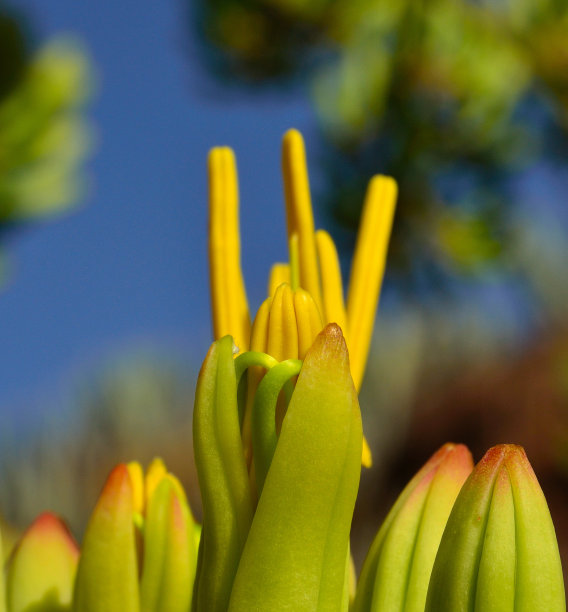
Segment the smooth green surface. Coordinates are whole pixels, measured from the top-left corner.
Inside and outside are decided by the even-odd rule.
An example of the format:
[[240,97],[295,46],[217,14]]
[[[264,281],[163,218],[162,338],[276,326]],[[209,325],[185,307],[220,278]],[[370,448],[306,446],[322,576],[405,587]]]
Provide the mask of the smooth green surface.
[[486,527],[498,465],[483,460],[476,467],[462,488],[447,523],[433,568],[428,594],[426,608],[427,612],[473,612],[475,608],[476,587],[478,570],[482,554]]
[[226,612],[233,581],[252,518],[252,505],[248,475],[243,453],[237,405],[237,391],[232,337],[226,336],[211,346],[200,373],[197,384],[193,426],[195,459],[202,498],[203,512],[203,522],[193,603],[193,610],[197,612]]
[[190,610],[197,557],[197,552],[194,534],[195,526],[187,504],[168,477],[161,481],[151,498],[147,509],[144,533],[144,559],[140,590],[141,612],[186,612]]
[[516,452],[511,454],[506,463],[512,490],[515,511],[516,555],[516,573],[515,612],[531,612],[538,609],[550,612],[564,612],[566,608],[565,593],[561,563],[555,531],[544,495],[523,450],[515,446]]
[[506,468],[502,466],[497,475],[490,505],[483,543],[483,548],[478,570],[476,584],[475,607],[476,612],[499,610],[510,611],[515,610],[516,553],[515,546],[515,511],[512,491]]
[[119,464],[113,471],[109,477],[88,524],[83,544],[77,575],[73,605],[73,612],[139,612],[139,594],[135,528],[133,521],[133,491],[127,467]]
[[543,493],[522,448],[512,445],[500,445],[489,450],[466,482],[456,501],[443,536],[433,570],[428,595],[426,612],[532,612],[536,611],[563,612],[566,607],[561,564],[554,529]]
[[6,582],[7,607],[10,612],[28,612],[32,610],[66,611],[70,609],[79,553],[78,549],[67,529],[58,518],[49,513],[43,513],[29,528],[20,541],[8,566]]
[[234,583],[229,608],[230,612],[271,611],[342,611],[344,599],[345,568],[352,515],[359,482],[362,439],[361,420],[358,402],[351,378],[346,347],[340,329],[335,325],[329,325],[316,339],[306,357],[284,420],[276,449],[257,508]]
[[410,482],[395,503],[376,536],[363,566],[352,612],[388,611],[423,612],[430,575],[440,540],[455,498],[473,466],[469,451],[462,445],[447,444],[435,453]]
[[254,400],[252,416],[252,431],[253,453],[257,491],[260,496],[277,445],[276,422],[276,408],[279,394],[285,384],[292,378],[299,374],[302,364],[301,360],[293,359],[288,359],[274,366],[265,374],[258,386]]

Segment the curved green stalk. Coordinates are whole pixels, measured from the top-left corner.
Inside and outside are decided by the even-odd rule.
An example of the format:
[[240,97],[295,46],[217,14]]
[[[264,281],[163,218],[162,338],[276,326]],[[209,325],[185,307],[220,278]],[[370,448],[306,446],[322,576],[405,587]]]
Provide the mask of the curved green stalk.
[[[277,443],[276,424],[276,406],[279,394],[282,389],[291,378],[298,375],[302,366],[302,361],[295,359],[288,359],[271,368],[262,379],[257,389],[254,400],[252,418],[252,430],[253,456],[258,494],[261,494],[266,476],[270,467]],[[286,395],[292,396],[289,388]]]

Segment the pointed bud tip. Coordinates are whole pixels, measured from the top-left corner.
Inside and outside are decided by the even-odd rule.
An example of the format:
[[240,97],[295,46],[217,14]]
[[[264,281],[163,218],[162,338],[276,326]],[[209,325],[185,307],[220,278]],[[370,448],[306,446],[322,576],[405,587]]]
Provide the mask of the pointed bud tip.
[[28,528],[22,538],[24,540],[37,539],[42,540],[48,538],[55,538],[64,543],[72,554],[78,556],[79,552],[78,546],[69,529],[62,519],[54,513],[49,511],[41,513]]
[[347,346],[341,328],[335,323],[330,323],[317,335],[306,356],[306,360],[317,357],[322,360],[343,362],[349,369],[349,358]]
[[430,461],[436,463],[449,462],[450,460],[453,464],[461,466],[468,466],[471,470],[473,466],[473,460],[471,452],[465,444],[448,442],[443,445],[431,458]]
[[511,462],[518,463],[524,467],[528,467],[532,471],[524,448],[515,444],[500,444],[490,448],[479,462],[477,467],[481,471],[493,472],[496,469],[504,462],[511,465]]
[[118,503],[127,505],[123,507],[126,511],[133,512],[134,508],[134,489],[129,470],[126,464],[121,463],[114,467],[109,475],[97,502],[97,508],[114,506]]
[[130,473],[127,464],[121,463],[113,468],[109,476],[105,485],[105,489],[120,489],[126,486],[131,487],[131,482]]
[[49,511],[45,511],[36,518],[30,527],[30,529],[36,529],[39,531],[49,531],[58,530],[62,523],[61,519],[54,513]]

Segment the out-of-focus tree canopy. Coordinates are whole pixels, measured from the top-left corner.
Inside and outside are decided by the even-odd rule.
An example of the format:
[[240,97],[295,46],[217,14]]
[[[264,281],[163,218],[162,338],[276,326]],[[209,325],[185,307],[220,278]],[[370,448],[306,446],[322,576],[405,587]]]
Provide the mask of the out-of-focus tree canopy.
[[90,94],[90,66],[84,51],[77,42],[62,38],[53,39],[35,49],[21,17],[0,6],[0,242],[7,231],[26,222],[60,212],[77,202],[83,190],[82,165],[89,147],[88,127],[84,114],[84,106]]
[[285,83],[307,76],[328,150],[322,159],[330,185],[327,199],[340,223],[355,229],[367,179],[378,171],[391,174],[399,181],[400,198],[389,260],[416,284],[466,274],[474,273],[498,262],[510,243],[511,179],[520,168],[568,149],[568,4],[562,0],[526,0],[504,1],[432,0],[427,2],[367,0],[200,0],[197,16],[204,35],[205,59],[220,78],[245,85]]

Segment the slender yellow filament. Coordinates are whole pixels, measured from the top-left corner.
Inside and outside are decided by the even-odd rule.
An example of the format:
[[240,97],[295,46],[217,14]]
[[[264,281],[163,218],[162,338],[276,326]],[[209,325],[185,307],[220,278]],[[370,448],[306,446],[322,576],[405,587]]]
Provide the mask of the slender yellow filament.
[[[325,323],[335,322],[341,327],[348,343],[352,375],[356,389],[360,389],[368,354],[385,266],[386,254],[394,213],[397,190],[396,183],[389,177],[375,176],[369,184],[351,272],[347,308],[344,301],[341,273],[336,248],[329,234],[323,231],[315,232],[304,143],[299,131],[290,130],[284,135],[282,157],[290,264],[276,264],[272,267],[268,287],[268,298],[259,309],[252,328],[240,262],[240,248],[237,175],[234,155],[230,147],[213,148],[209,157],[210,212],[209,241],[211,292],[214,335],[216,339],[231,333],[240,351],[253,350],[268,353],[279,361],[290,358],[302,358]],[[242,435],[247,460],[250,466],[251,441],[250,406],[263,372],[261,368],[251,367],[248,372],[248,388]],[[367,466],[372,463],[369,448],[364,439],[362,463]]]
[[351,270],[347,306],[347,319],[349,334],[349,345],[352,375],[356,389],[360,388],[367,359],[385,267],[387,250],[394,214],[397,191],[396,181],[389,177],[378,175],[371,180],[367,192]]
[[349,346],[348,335],[347,315],[345,307],[341,272],[336,247],[330,235],[325,230],[318,230],[316,233],[316,242],[320,266],[321,280],[323,299],[323,316],[325,325],[334,322],[341,327],[348,346]]
[[272,266],[270,273],[268,287],[268,296],[272,297],[276,291],[276,290],[281,284],[286,283],[290,284],[290,268],[289,264],[283,263],[277,263]]
[[250,317],[240,262],[240,241],[238,211],[238,188],[235,158],[232,150],[227,147],[219,147],[211,150],[209,157],[209,186],[210,194],[209,209],[210,213],[209,228],[209,250],[211,295],[214,338],[218,339],[228,334],[232,335],[236,344],[240,351],[248,350],[250,333]]
[[267,352],[268,327],[270,314],[270,308],[272,301],[272,296],[263,301],[257,313],[252,326],[250,348],[251,351]]
[[289,238],[289,244],[290,278],[290,284],[293,290],[300,288],[300,283],[299,238],[298,234],[295,231]]
[[313,343],[317,335],[323,328],[323,323],[319,312],[311,295],[305,290],[299,289],[294,292],[294,310],[296,323],[298,342],[298,351],[297,358],[303,360],[308,350]]
[[301,134],[296,130],[289,130],[284,136],[283,142],[282,163],[289,239],[295,232],[298,236],[298,242],[300,278],[300,286],[311,294],[321,312],[322,304],[316,253],[313,217],[304,143]]

